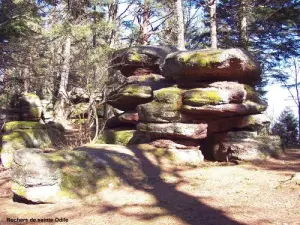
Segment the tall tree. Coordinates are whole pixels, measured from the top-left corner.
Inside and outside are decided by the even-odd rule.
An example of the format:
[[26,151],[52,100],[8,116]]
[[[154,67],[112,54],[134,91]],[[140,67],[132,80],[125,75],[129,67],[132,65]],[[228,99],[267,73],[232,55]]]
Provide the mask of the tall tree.
[[182,0],[175,0],[175,5],[177,20],[177,45],[178,49],[183,50],[185,50],[185,40],[184,36],[185,32],[184,27],[184,20],[182,4]]
[[[286,65],[288,65],[288,67],[283,69],[282,68],[278,68],[273,70],[273,78],[274,78],[282,84],[282,86],[288,90],[291,97],[297,107],[298,116],[298,130],[300,130],[300,59],[294,58],[286,62]],[[300,140],[300,131],[298,139]]]
[[284,145],[285,146],[290,147],[296,144],[297,144],[299,139],[297,138],[298,134],[297,123],[297,119],[290,108],[285,108],[284,110],[279,117],[277,121],[274,125],[271,130],[272,134],[279,135]]
[[240,0],[239,11],[239,28],[240,38],[239,43],[240,41],[240,46],[244,48],[245,49],[247,49],[248,43],[248,32],[247,34],[248,26],[248,20],[247,16],[249,13],[249,11],[248,11],[250,7],[249,6],[250,2],[247,0]]
[[211,48],[216,49],[217,47],[217,30],[216,13],[216,1],[218,0],[209,0],[210,14],[210,21],[211,37]]

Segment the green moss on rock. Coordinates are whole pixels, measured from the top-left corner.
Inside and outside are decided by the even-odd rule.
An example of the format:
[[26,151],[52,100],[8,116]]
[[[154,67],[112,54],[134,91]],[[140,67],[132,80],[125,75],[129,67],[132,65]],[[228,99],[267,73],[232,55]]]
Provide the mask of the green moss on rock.
[[28,128],[30,129],[19,129],[3,135],[2,138],[1,156],[4,167],[9,168],[11,165],[13,159],[13,155],[14,151],[19,149],[26,148],[39,148],[43,149],[53,147],[55,141],[60,141],[61,135],[60,131],[53,129],[34,129]]
[[39,99],[38,95],[37,95],[34,93],[24,93],[24,96],[28,98],[37,99]]
[[141,62],[143,58],[139,53],[135,52],[131,52],[128,56],[128,61],[130,62],[137,63]]
[[7,122],[4,126],[3,129],[5,132],[9,132],[20,129],[45,129],[46,127],[47,126],[38,122],[30,121],[9,121],[11,122]]
[[105,144],[103,143],[110,144],[116,144],[125,145],[129,144],[131,140],[134,136],[136,132],[136,130],[105,130],[103,134],[101,135],[100,136],[96,143],[99,144]]
[[218,90],[212,90],[196,89],[185,91],[183,100],[184,104],[187,104],[195,106],[200,106],[209,104],[212,105],[216,105],[222,103],[222,98]]
[[174,104],[172,103],[177,102],[181,100],[183,91],[179,88],[175,87],[168,87],[170,88],[165,88],[158,90],[154,92],[154,97],[155,101],[165,103],[169,103]]
[[148,98],[152,96],[152,90],[150,86],[146,86],[135,84],[131,84],[133,85],[129,85],[122,90],[121,93],[122,94],[128,96],[134,96],[143,97],[141,98],[146,97]]
[[217,50],[215,51],[211,51],[193,52],[184,52],[178,55],[178,61],[179,61],[187,65],[196,65],[199,67],[210,67],[210,65],[220,62],[219,57],[222,52],[222,51]]

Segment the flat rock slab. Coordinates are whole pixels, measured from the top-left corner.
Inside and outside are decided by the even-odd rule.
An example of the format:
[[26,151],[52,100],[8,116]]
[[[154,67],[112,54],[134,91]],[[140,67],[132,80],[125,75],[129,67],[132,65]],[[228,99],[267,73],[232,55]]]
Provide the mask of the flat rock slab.
[[233,90],[213,88],[197,88],[195,89],[189,90],[184,92],[183,99],[183,104],[185,105],[198,106],[209,105],[213,105],[233,103],[242,103],[246,98],[246,91],[241,89],[242,90]]
[[265,111],[267,106],[266,105],[262,105],[250,101],[246,101],[246,102],[239,104],[231,103],[227,104],[215,105],[193,106],[187,105],[183,105],[181,109],[181,111],[187,114],[190,114],[205,118],[218,118],[235,116],[242,115],[260,114],[261,112]]
[[213,120],[208,122],[208,132],[211,133],[215,133],[229,131],[235,129],[249,129],[255,131],[263,131],[263,129],[267,129],[267,131],[270,124],[270,120],[266,115],[262,114],[256,114],[258,115],[242,116],[230,117],[221,119]]
[[191,149],[195,149],[199,150],[200,149],[200,145],[198,141],[196,140],[186,140],[178,139],[174,140],[162,139],[157,139],[159,140],[152,141],[150,144],[154,146],[154,147],[171,149],[186,150]]
[[260,81],[261,69],[259,65],[252,57],[249,53],[241,49],[234,48],[225,50],[221,49],[214,50],[214,49],[187,51],[183,51],[170,54],[166,57],[164,66],[163,67],[163,75],[167,77],[171,77],[176,79],[179,84],[181,80],[188,81],[186,80],[195,81],[236,81],[249,84],[256,84]]
[[139,123],[136,128],[140,131],[145,132],[151,134],[149,135],[155,137],[170,138],[175,138],[196,139],[201,139],[206,138],[207,134],[207,124],[197,124],[177,123]]

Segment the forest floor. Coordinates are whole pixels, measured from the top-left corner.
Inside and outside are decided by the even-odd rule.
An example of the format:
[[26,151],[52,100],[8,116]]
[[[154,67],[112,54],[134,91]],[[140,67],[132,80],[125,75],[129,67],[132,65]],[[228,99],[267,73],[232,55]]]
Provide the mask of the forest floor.
[[147,188],[139,189],[130,186],[114,187],[108,188],[99,194],[99,200],[71,203],[29,205],[12,201],[10,189],[10,171],[0,169],[0,225],[15,223],[7,222],[7,218],[18,219],[53,219],[57,218],[68,222],[39,223],[35,222],[24,222],[16,224],[33,224],[104,225],[144,225],[148,224],[161,225],[178,225],[184,224],[201,225],[209,224],[213,225],[226,224],[251,224],[255,225],[266,224],[276,224],[289,225],[300,224],[300,185],[287,182],[293,175],[300,172],[300,149],[291,149],[278,159],[269,159],[262,163],[244,163],[237,165],[229,163],[206,162],[197,167],[181,167],[171,171],[166,171],[159,177],[148,180]]

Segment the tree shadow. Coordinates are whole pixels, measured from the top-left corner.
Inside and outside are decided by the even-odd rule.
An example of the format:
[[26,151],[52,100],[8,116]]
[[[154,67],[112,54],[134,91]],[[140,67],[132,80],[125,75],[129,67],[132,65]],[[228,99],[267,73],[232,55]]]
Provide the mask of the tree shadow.
[[[167,163],[163,158],[168,158],[167,151],[159,155],[154,152],[143,149],[144,145],[133,145],[128,147],[128,148],[140,162],[142,172],[145,174],[148,179],[147,185],[141,185],[136,182],[121,170],[114,168],[120,168],[111,157],[106,157],[105,160],[111,168],[115,169],[115,173],[124,180],[132,187],[137,190],[139,190],[151,195],[156,199],[157,204],[149,207],[157,207],[165,209],[167,211],[167,215],[171,215],[176,217],[186,223],[191,225],[195,224],[242,224],[226,216],[224,211],[212,208],[194,196],[188,194],[181,191],[177,190],[178,186],[184,183],[189,183],[179,173],[180,171],[193,168],[193,166],[186,165],[182,167],[170,167],[167,169],[163,168],[163,163]],[[130,214],[130,213],[125,216],[137,216],[142,220],[148,220],[165,215],[166,214],[157,213],[144,215],[138,214]],[[162,178],[162,174],[167,172],[178,179],[175,183],[168,183]],[[152,159],[149,159],[149,154],[153,153]],[[118,210],[125,210],[121,206]],[[115,206],[110,208],[116,210]],[[132,205],[127,206],[126,207],[131,207]],[[168,160],[172,162],[172,159]]]
[[[176,191],[176,187],[178,183],[174,184],[170,184],[165,182],[161,177],[161,171],[160,167],[155,165],[144,155],[143,150],[137,146],[131,146],[130,148],[134,153],[136,157],[140,160],[143,172],[149,177],[153,177],[154,173],[156,175],[155,179],[150,179],[149,181],[150,189],[141,189],[157,198],[158,206],[167,210],[171,214],[177,217],[188,224],[242,224],[228,217],[220,210],[215,209],[203,203],[193,196],[190,195],[177,190]],[[141,187],[135,187],[138,189]]]
[[265,161],[252,162],[250,166],[251,167],[257,167],[261,169],[279,172],[288,175],[295,173],[300,172],[300,150],[296,151],[291,149],[292,150],[287,149],[283,154],[275,158],[270,158]]

